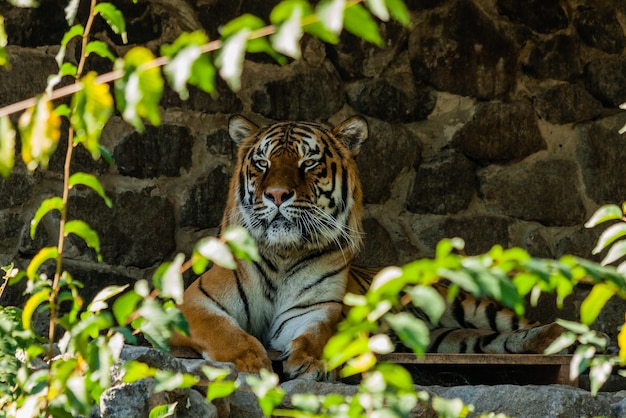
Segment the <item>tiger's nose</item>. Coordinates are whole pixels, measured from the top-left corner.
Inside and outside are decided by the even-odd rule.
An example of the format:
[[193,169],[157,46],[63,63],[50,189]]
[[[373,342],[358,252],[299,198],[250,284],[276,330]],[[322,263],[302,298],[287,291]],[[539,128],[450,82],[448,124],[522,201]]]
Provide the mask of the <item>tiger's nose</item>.
[[295,195],[295,191],[291,190],[291,191],[285,188],[275,187],[269,187],[265,189],[264,194],[269,200],[273,202],[278,206],[279,206],[283,203],[290,198]]

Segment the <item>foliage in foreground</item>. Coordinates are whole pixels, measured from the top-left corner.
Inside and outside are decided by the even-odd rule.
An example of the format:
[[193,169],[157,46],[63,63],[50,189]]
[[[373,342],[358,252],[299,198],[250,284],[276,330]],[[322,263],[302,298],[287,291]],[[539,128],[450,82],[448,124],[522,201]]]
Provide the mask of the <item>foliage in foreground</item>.
[[[99,15],[125,40],[125,23],[121,12],[110,3],[91,0],[89,17],[83,25],[75,20],[79,1],[71,1],[65,12],[69,27],[56,58],[60,70],[50,78],[46,91],[40,97],[0,109],[0,175],[8,178],[14,166],[17,134],[8,116],[22,111],[18,124],[21,157],[29,170],[45,169],[60,140],[62,118],[70,121],[62,195],[44,199],[32,220],[30,232],[33,238],[43,217],[54,211],[60,214],[58,246],[43,248],[23,271],[6,265],[0,295],[5,286],[26,279],[29,297],[23,308],[0,307],[0,416],[87,416],[111,382],[110,366],[118,361],[124,343],[134,343],[139,332],[155,347],[167,351],[167,339],[175,327],[185,333],[186,323],[174,305],[182,299],[182,254],[159,268],[151,284],[142,279],[131,288],[117,286],[105,288],[89,303],[80,298],[82,283],[62,268],[64,241],[70,233],[82,238],[101,261],[99,235],[83,221],[70,218],[67,208],[71,188],[89,188],[110,206],[111,202],[97,178],[84,172],[69,175],[74,147],[83,145],[95,159],[111,161],[110,154],[100,143],[100,135],[116,104],[124,119],[142,132],[145,122],[160,123],[158,105],[166,81],[184,98],[188,96],[187,85],[194,85],[210,94],[215,92],[215,77],[219,74],[232,88],[238,89],[245,52],[267,52],[280,63],[300,56],[299,39],[305,31],[327,42],[337,43],[342,28],[378,45],[383,43],[371,13],[384,21],[391,17],[408,26],[409,15],[401,0],[321,1],[314,7],[302,0],[288,0],[279,4],[270,15],[271,27],[253,15],[243,15],[222,27],[222,39],[211,42],[203,32],[183,33],[172,45],[163,45],[158,59],[145,47],[133,47],[124,58],[115,58],[104,42],[89,40],[93,19]],[[615,366],[626,364],[626,327],[618,334],[619,356],[597,355],[607,343],[589,328],[611,296],[626,297],[622,264],[616,270],[570,256],[557,261],[532,259],[524,250],[495,247],[488,253],[477,257],[461,257],[462,241],[455,239],[440,242],[434,260],[418,260],[400,269],[388,269],[381,273],[366,296],[347,295],[346,303],[355,306],[325,350],[329,368],[342,368],[342,375],[362,374],[357,394],[353,397],[301,395],[292,398],[293,410],[278,409],[284,396],[275,375],[269,373],[248,379],[264,413],[288,416],[406,416],[417,403],[428,401],[427,393],[415,392],[410,374],[399,365],[378,363],[375,355],[392,351],[394,347],[386,332],[392,330],[419,355],[429,342],[426,324],[398,309],[407,304],[417,305],[435,322],[441,314],[445,302],[429,286],[438,280],[451,280],[453,291],[462,288],[476,295],[495,298],[522,315],[526,295],[535,303],[541,292],[554,292],[560,305],[580,281],[594,285],[581,307],[581,323],[560,322],[568,331],[550,350],[556,352],[574,343],[578,344],[572,370],[573,377],[590,366],[594,394]],[[229,267],[233,256],[255,259],[254,245],[243,230],[227,231],[221,239],[208,238],[198,243],[191,260],[195,272],[204,271],[210,260]],[[597,250],[612,246],[602,264],[610,264],[626,254],[624,216],[619,207],[606,207],[595,215],[589,226],[612,219],[622,220],[602,234]],[[162,391],[194,385],[198,378],[159,370],[137,362],[125,363],[125,383],[151,376]],[[229,395],[238,384],[227,380],[225,371],[206,368],[205,373],[210,381],[207,400]],[[443,417],[465,416],[471,409],[458,400],[429,399],[430,404]],[[114,74],[83,73],[84,63],[91,53],[114,61]],[[75,65],[64,57],[70,42],[80,43],[80,58]],[[3,22],[0,17],[0,65],[8,64]],[[48,336],[38,335],[34,323],[40,316],[49,316]],[[170,416],[176,405],[155,407],[150,416]],[[54,106],[54,100],[72,94],[71,105]],[[68,88],[54,89],[64,77],[75,80]],[[53,275],[42,274],[52,267]],[[107,83],[114,81],[113,93]]]

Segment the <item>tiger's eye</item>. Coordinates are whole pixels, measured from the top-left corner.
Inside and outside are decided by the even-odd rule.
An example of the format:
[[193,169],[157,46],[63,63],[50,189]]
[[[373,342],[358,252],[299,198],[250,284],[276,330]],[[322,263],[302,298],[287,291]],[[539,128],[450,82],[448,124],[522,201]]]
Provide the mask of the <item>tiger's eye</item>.
[[302,162],[301,167],[306,171],[307,171],[313,168],[319,164],[319,161],[309,159]]
[[254,160],[254,164],[257,169],[261,171],[265,171],[268,168],[269,164],[267,160],[258,159],[260,160]]

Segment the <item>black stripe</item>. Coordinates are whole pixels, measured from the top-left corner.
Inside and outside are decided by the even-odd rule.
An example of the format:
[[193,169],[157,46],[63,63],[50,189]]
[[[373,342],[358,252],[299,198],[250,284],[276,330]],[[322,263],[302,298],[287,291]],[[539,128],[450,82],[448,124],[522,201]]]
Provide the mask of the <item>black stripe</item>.
[[339,210],[343,211],[346,209],[348,201],[348,170],[344,167],[343,166],[342,173],[342,184],[341,186],[342,200],[339,205]]
[[482,347],[486,347],[487,346],[495,340],[500,334],[496,332],[482,337],[480,338],[482,341]]
[[449,329],[439,334],[435,340],[430,343],[428,350],[430,352],[438,352],[439,347],[443,341],[448,335],[457,330],[457,329],[452,328],[454,329]]
[[323,257],[330,253],[334,251],[333,249],[328,249],[323,251],[315,252],[297,261],[294,265],[287,269],[285,275],[288,276],[292,276],[301,270],[309,265],[307,262]]
[[473,349],[473,353],[484,353],[481,347],[481,338],[477,338],[474,345]]
[[257,270],[257,271],[263,280],[264,296],[272,303],[276,293],[277,289],[275,284],[268,278],[266,273],[263,267],[260,263],[254,262],[253,264]]
[[270,261],[265,257],[262,255],[261,254],[261,258],[265,265],[273,272],[277,272],[277,267]]
[[248,329],[249,331],[251,322],[249,305],[246,293],[245,292],[241,283],[241,281],[238,274],[236,270],[233,271],[237,284],[237,288],[240,296],[244,305],[244,309],[246,314],[247,331]]
[[452,313],[456,321],[461,328],[470,328],[465,320],[465,313],[461,299],[457,297],[454,300],[452,306]]
[[494,303],[489,303],[485,310],[485,314],[488,320],[491,329],[495,331],[498,331],[497,321],[496,320],[498,311]]
[[228,310],[214,298],[210,295],[206,289],[202,286],[202,279],[200,279],[199,286],[198,286],[200,290],[207,298],[211,300],[211,302],[215,304],[219,309],[223,311],[227,314],[232,317],[232,316]]
[[[309,309],[315,306],[323,305],[331,303],[338,304],[343,304],[343,301],[331,300],[325,300],[327,301],[322,301],[307,305],[300,305],[294,306],[281,313],[280,316],[281,316],[291,311],[301,309]],[[298,318],[307,314],[311,312],[311,309],[301,313],[290,317],[283,320],[277,329],[272,335],[271,340],[274,340],[283,330],[287,322],[291,321],[293,319]]]
[[323,282],[327,279],[339,273],[344,270],[348,267],[347,265],[343,265],[343,266],[336,270],[326,273],[313,283],[310,284],[304,287],[302,291],[307,291]]

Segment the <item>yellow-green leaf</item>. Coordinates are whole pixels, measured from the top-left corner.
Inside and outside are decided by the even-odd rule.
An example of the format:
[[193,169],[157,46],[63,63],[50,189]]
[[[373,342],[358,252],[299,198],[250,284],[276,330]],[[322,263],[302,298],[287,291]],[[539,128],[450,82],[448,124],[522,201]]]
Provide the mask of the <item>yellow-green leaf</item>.
[[63,207],[63,202],[62,198],[58,196],[54,196],[43,201],[40,205],[31,221],[30,226],[30,235],[31,239],[34,239],[37,227],[42,218],[50,211],[55,210],[62,211]]
[[4,116],[0,118],[0,175],[5,178],[9,177],[15,162],[15,141],[16,133],[12,125],[8,116]]
[[86,56],[89,56],[92,52],[103,58],[106,58],[113,62],[115,61],[115,57],[111,51],[106,43],[101,41],[91,41],[86,45],[85,52]]
[[26,271],[27,273],[27,277],[31,280],[35,280],[37,276],[37,273],[42,264],[48,260],[52,259],[56,259],[58,256],[58,252],[57,247],[44,247],[35,255],[29,264]]
[[587,229],[609,220],[615,220],[622,219],[623,214],[622,210],[619,206],[615,205],[605,205],[597,210],[588,221],[584,225]]
[[34,170],[39,166],[47,168],[50,157],[56,149],[60,136],[61,119],[53,110],[51,103],[45,95],[40,97],[35,106],[25,111],[21,116],[18,123],[22,142],[22,159],[30,171]]
[[270,37],[272,45],[276,51],[296,59],[300,57],[301,53],[299,44],[303,34],[301,23],[303,15],[303,8],[299,5],[295,5],[290,16],[285,20],[279,24],[277,32]]
[[581,322],[587,325],[591,325],[595,320],[610,298],[615,295],[615,291],[614,287],[603,283],[597,283],[592,289],[588,296],[583,301],[580,308]]
[[70,120],[73,128],[76,134],[74,142],[83,144],[90,153],[95,161],[100,158],[100,153],[99,142],[101,133],[105,125],[113,112],[113,99],[110,93],[108,84],[99,84],[95,82],[96,76],[96,72],[89,72],[81,81],[83,88],[74,95],[72,101],[72,107],[73,111]]
[[149,65],[155,58],[151,51],[144,47],[133,47],[123,59],[118,59],[115,63],[114,68],[124,72],[124,76],[115,82],[115,95],[117,103],[125,120],[133,125],[139,132],[143,132],[144,126],[141,118],[147,119],[152,125],[159,125],[160,119],[159,102],[163,92],[163,81],[159,68]]
[[225,80],[232,90],[238,91],[240,87],[240,80],[243,69],[243,65],[245,56],[247,38],[250,32],[250,29],[244,29],[239,32],[231,36],[224,41],[224,45],[217,58],[216,63],[219,68],[220,76]]
[[29,298],[25,304],[22,314],[22,320],[24,329],[32,331],[32,317],[35,311],[40,305],[48,300],[50,296],[50,288],[45,288],[36,293]]
[[619,333],[617,338],[618,342],[619,350],[619,357],[622,364],[626,364],[626,316],[625,314],[624,322]]
[[5,30],[4,19],[2,15],[0,15],[0,67],[9,65],[8,55],[5,49],[8,41],[7,35]]
[[346,4],[346,0],[322,0],[316,7],[316,14],[325,28],[329,30],[333,34],[337,35],[343,30],[344,10]]
[[86,186],[90,188],[98,194],[105,202],[105,203],[109,208],[112,207],[112,202],[106,194],[102,185],[98,179],[93,175],[85,173],[79,172],[74,174],[69,178],[68,182],[70,189],[77,185],[82,185]]
[[65,236],[68,236],[70,234],[74,234],[78,236],[84,240],[86,244],[96,252],[97,258],[100,263],[102,260],[102,256],[100,252],[100,241],[97,232],[92,229],[87,223],[81,220],[71,220],[66,223],[65,228]]
[[102,16],[114,32],[122,37],[122,40],[124,44],[128,43],[125,20],[122,13],[117,7],[110,3],[104,2],[96,5],[94,11]]
[[406,6],[402,0],[385,0],[386,5],[392,17],[406,27],[410,27],[410,15],[408,10]]

